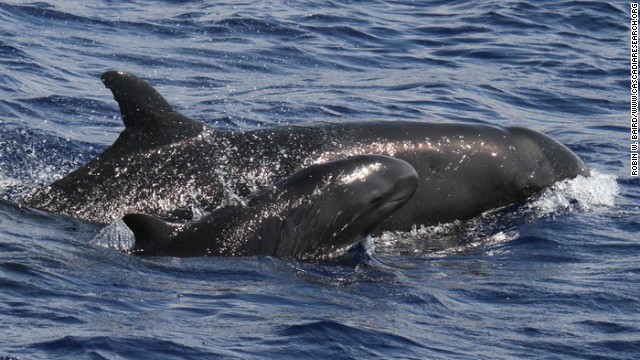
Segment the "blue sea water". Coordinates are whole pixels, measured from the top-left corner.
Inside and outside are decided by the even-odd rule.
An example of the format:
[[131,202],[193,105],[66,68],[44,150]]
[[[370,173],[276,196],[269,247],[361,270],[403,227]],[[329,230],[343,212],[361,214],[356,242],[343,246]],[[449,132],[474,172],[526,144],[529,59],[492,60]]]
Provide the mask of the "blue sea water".
[[[0,358],[40,359],[351,358],[461,359],[557,358],[637,359],[640,355],[640,180],[629,176],[629,3],[577,1],[283,1],[106,1],[0,1],[0,199],[0,244]],[[395,120],[480,123],[527,126],[553,136],[584,158],[594,176],[560,183],[536,199],[465,222],[416,229],[406,233],[387,233],[365,244],[373,256],[353,263],[321,264],[261,257],[235,258],[140,258],[121,253],[93,239],[101,229],[94,225],[13,205],[23,196],[77,168],[111,144],[123,128],[115,101],[98,77],[105,70],[125,70],[148,80],[181,112],[215,127],[242,129],[327,120],[340,121]]]

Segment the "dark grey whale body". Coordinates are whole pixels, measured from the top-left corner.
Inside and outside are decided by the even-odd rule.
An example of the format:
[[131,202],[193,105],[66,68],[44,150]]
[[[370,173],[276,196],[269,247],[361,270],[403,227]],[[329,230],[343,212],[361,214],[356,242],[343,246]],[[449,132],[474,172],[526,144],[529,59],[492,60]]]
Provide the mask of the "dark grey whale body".
[[200,219],[184,226],[173,226],[153,216],[142,214],[127,214],[122,219],[135,235],[136,241],[133,253],[140,255],[194,256],[239,256],[262,255],[310,260],[332,258],[360,241],[372,231],[381,221],[406,203],[414,193],[418,185],[418,175],[409,164],[401,160],[380,155],[363,155],[309,166],[250,196],[246,204],[220,208]]
[[107,223],[128,213],[147,213],[167,220],[188,221],[195,209],[211,210],[246,196],[309,165],[360,154],[383,154],[401,159],[412,165],[418,173],[420,185],[410,201],[381,224],[381,230],[405,230],[416,224],[427,225],[471,218],[487,210],[521,201],[559,180],[589,174],[585,165],[574,153],[558,142],[536,131],[517,127],[500,128],[486,125],[452,124],[438,124],[415,122],[317,123],[301,126],[294,125],[244,131],[228,131],[213,129],[177,113],[156,90],[135,76],[120,72],[106,72],[102,79],[120,106],[125,128],[114,144],[89,163],[50,185],[40,189],[23,201],[26,205],[91,221]]

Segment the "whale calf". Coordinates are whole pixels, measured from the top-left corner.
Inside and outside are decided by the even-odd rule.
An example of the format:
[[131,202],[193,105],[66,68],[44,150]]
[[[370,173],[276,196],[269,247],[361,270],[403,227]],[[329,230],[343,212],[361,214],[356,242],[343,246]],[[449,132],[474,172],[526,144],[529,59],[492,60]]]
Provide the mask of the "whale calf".
[[171,225],[153,216],[142,214],[126,214],[122,220],[133,231],[136,241],[132,252],[138,255],[191,256],[238,256],[261,255],[309,260],[331,258],[359,242],[373,230],[380,222],[407,202],[414,193],[418,185],[418,176],[413,167],[404,161],[380,155],[363,155],[309,166],[251,196],[244,205],[227,206],[216,210],[197,221],[181,226]]
[[579,157],[559,142],[536,131],[519,127],[499,127],[475,124],[441,124],[401,121],[344,122],[321,122],[239,131],[214,129],[179,113],[150,85],[136,76],[122,72],[111,71],[102,74],[102,81],[111,91],[120,108],[125,128],[112,146],[83,166],[57,181],[38,189],[24,200],[24,205],[99,223],[110,223],[128,213],[145,213],[170,221],[184,222],[191,220],[195,211],[210,211],[247,196],[310,165],[361,154],[380,154],[402,159],[414,167],[421,181],[415,195],[400,209],[380,224],[379,230],[408,230],[415,224],[429,225],[472,218],[487,210],[519,202],[560,180],[590,173]]

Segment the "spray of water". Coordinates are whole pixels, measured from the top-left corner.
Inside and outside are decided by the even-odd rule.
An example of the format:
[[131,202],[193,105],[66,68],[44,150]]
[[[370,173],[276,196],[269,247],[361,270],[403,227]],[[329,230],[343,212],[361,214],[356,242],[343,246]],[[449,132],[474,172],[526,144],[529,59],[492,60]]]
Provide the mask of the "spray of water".
[[439,256],[454,253],[467,252],[479,247],[512,241],[519,238],[518,226],[527,223],[534,222],[542,218],[558,216],[577,211],[593,211],[600,208],[609,208],[613,206],[619,191],[616,177],[609,174],[593,171],[590,177],[579,177],[558,182],[524,204],[506,209],[491,210],[471,220],[454,222],[432,226],[415,226],[408,232],[386,232],[373,239],[377,252],[384,254],[397,254]]

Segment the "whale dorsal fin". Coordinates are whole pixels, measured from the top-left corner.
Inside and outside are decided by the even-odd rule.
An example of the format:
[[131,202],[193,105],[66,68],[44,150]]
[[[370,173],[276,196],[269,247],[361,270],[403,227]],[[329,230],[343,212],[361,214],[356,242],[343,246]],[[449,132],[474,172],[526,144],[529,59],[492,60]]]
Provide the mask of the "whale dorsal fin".
[[140,78],[124,72],[110,71],[102,74],[102,80],[106,87],[110,89],[119,105],[125,128],[121,136],[121,143],[133,137],[132,142],[141,142],[151,145],[161,145],[196,136],[204,130],[204,125],[177,112],[173,108],[154,88]]
[[144,214],[127,214],[122,219],[130,230],[133,232],[136,242],[132,251],[140,255],[160,255],[162,247],[168,243],[172,234],[177,230],[178,226],[167,223],[156,217]]

